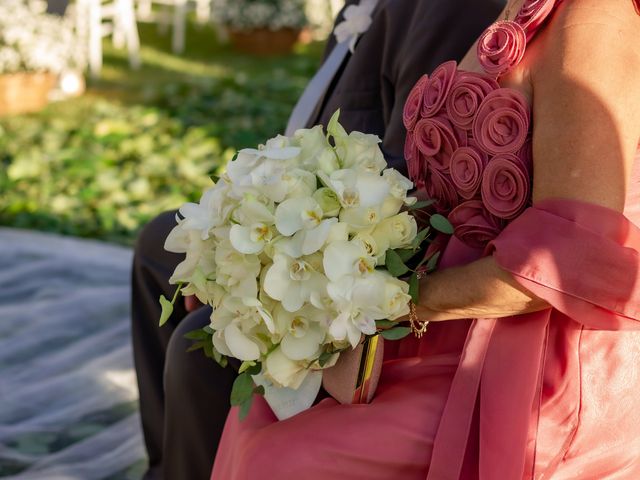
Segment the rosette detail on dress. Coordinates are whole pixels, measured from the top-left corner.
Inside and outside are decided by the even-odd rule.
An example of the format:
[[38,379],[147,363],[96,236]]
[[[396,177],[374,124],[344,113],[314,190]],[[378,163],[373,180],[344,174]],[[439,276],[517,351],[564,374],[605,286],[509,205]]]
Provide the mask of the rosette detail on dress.
[[497,80],[508,73],[522,61],[528,42],[544,23],[560,0],[526,0],[513,20],[498,21],[485,30],[478,42],[477,54],[484,73],[460,71],[454,61],[443,63],[429,76],[424,75],[413,88],[405,105],[403,119],[408,132],[405,151],[409,174],[416,187],[423,189],[435,202],[435,209],[448,217],[454,227],[454,235],[471,247],[483,248],[531,204],[532,174],[531,109],[527,98],[515,89],[501,87]]
[[483,33],[478,42],[477,51],[479,61],[484,70],[490,75],[498,77],[508,72],[514,67],[519,64],[524,56],[526,48],[526,34],[521,25],[513,21],[501,21],[492,25]]
[[498,235],[508,222],[523,211],[530,204],[532,164],[531,159],[530,120],[531,112],[525,97],[517,91],[501,87],[493,77],[487,74],[458,71],[455,62],[447,62],[435,70],[431,76],[423,76],[412,90],[404,109],[404,121],[408,131],[404,152],[410,176],[417,188],[424,189],[427,195],[436,201],[434,208],[448,217],[454,227],[454,235],[470,246],[481,248]]
[[520,25],[523,29],[525,31],[527,40],[533,37],[539,29],[553,9],[555,5],[562,0],[525,0],[520,11],[519,12],[514,21]]
[[403,124],[408,131],[413,131],[415,125],[420,116],[420,114],[422,107],[425,88],[429,80],[428,75],[423,75],[410,92],[404,107],[403,114]]

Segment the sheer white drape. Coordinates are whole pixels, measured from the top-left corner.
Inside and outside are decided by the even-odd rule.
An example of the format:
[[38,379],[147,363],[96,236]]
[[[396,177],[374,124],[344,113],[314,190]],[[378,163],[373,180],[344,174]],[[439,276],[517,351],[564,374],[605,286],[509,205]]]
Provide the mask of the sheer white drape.
[[132,363],[129,323],[129,275],[131,260],[131,250],[96,242],[0,228],[0,476],[12,474],[14,479],[81,479],[126,478],[123,471],[145,457],[136,408],[137,390]]

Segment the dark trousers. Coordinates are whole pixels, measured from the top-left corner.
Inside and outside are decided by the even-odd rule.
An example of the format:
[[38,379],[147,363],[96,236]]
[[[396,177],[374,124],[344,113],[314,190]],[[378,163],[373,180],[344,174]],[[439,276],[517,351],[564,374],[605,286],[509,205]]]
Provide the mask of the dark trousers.
[[229,408],[229,396],[236,373],[231,367],[223,369],[214,361],[205,357],[202,351],[186,352],[192,342],[184,338],[185,333],[202,327],[209,323],[210,308],[204,307],[188,315],[180,298],[176,303],[174,313],[167,324],[160,328],[157,323],[160,316],[159,297],[163,294],[168,298],[172,297],[175,287],[168,284],[168,279],[183,256],[169,253],[163,249],[165,238],[175,224],[175,212],[168,212],[156,218],[143,229],[136,245],[132,276],[132,331],[134,358],[140,394],[140,410],[145,441],[149,459],[149,468],[145,479],[184,480],[208,480]]

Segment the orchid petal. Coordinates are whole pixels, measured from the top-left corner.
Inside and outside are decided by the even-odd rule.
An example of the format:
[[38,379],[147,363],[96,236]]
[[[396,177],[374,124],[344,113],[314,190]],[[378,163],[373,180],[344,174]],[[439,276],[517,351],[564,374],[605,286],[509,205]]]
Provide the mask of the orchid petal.
[[265,242],[263,241],[259,241],[255,242],[251,240],[251,234],[252,228],[240,225],[232,225],[230,232],[230,241],[234,249],[243,254],[256,254],[263,250]]
[[260,355],[260,350],[257,344],[247,337],[236,325],[232,323],[225,328],[224,333],[226,344],[232,354],[232,356],[242,361],[251,361],[259,359]]

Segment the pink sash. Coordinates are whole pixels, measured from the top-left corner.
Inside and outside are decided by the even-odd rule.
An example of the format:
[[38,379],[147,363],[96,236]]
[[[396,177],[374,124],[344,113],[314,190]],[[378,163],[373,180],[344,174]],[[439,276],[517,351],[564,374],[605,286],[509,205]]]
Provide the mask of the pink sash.
[[[487,248],[487,254],[493,254],[500,267],[512,273],[520,284],[550,304],[552,308],[539,312],[496,320],[477,319],[471,328],[435,441],[428,480],[458,480],[463,466],[474,410],[479,402],[479,471],[480,478],[514,480],[533,478],[536,468],[536,441],[543,373],[555,359],[547,353],[550,322],[566,322],[569,337],[579,335],[580,329],[613,330],[640,330],[640,230],[623,215],[607,208],[571,200],[546,200],[530,208],[508,226]],[[544,479],[561,460],[572,435],[571,431],[554,458],[545,458]],[[575,404],[580,400],[569,392],[563,400]],[[564,371],[566,377],[579,376],[579,371]],[[568,410],[577,412],[577,405],[569,405]],[[575,431],[577,421],[569,426]]]

